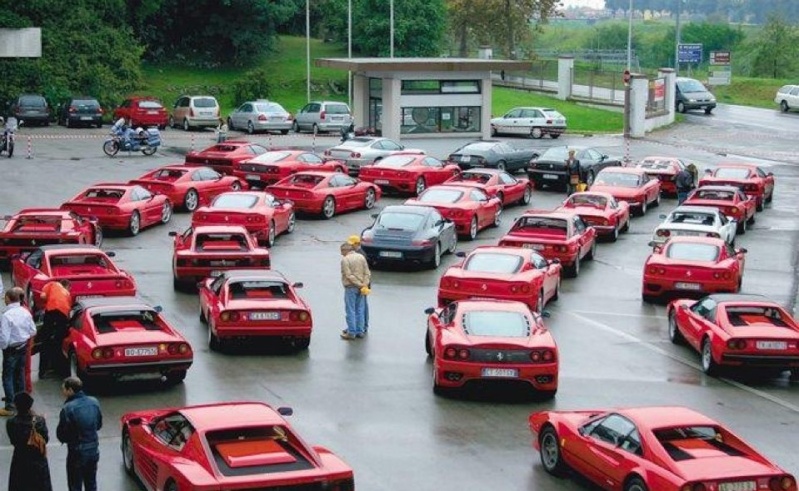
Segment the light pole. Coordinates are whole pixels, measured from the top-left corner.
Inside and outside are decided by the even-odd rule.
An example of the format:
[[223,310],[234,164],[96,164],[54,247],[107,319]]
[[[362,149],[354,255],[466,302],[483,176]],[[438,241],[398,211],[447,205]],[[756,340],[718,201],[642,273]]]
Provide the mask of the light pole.
[[677,5],[676,12],[676,26],[675,49],[675,76],[679,76],[679,47],[681,40],[681,29],[680,20],[682,0],[676,0]]
[[394,0],[390,0],[390,57],[393,58],[394,56]]
[[[352,0],[348,0],[348,58],[351,59],[352,57]],[[348,70],[348,105],[352,108],[352,72]]]
[[632,57],[631,53],[632,33],[632,26],[633,4],[633,0],[629,0],[628,19],[628,28],[627,51],[627,70],[630,71],[631,69],[631,63]]
[[310,0],[306,0],[306,88],[307,102],[310,102],[311,98],[311,88],[310,65]]

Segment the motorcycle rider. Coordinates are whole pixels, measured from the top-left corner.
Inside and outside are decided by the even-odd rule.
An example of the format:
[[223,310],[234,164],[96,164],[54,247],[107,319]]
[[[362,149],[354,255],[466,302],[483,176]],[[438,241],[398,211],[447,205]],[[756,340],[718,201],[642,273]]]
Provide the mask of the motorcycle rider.
[[355,130],[354,121],[352,121],[348,127],[341,127],[341,143],[351,139],[355,137]]
[[134,138],[138,140],[137,144],[142,144],[146,138],[146,134],[143,128],[138,128],[135,130],[130,126],[127,118],[122,117],[116,121],[113,127],[126,144],[122,146],[127,146],[127,144],[132,143]]

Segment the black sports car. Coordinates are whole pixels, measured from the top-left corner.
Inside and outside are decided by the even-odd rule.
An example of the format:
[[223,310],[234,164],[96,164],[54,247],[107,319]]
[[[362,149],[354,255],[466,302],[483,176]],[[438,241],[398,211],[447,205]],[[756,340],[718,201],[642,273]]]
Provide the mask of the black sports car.
[[526,168],[531,159],[538,157],[540,151],[530,148],[516,148],[504,142],[496,140],[480,140],[468,143],[451,153],[447,159],[459,165],[461,169],[467,169],[475,167],[484,167],[495,168],[512,172]]
[[529,162],[528,173],[529,179],[534,185],[536,189],[541,189],[545,186],[563,188],[567,185],[568,177],[565,164],[570,150],[574,150],[576,158],[580,164],[581,181],[590,186],[598,172],[606,167],[623,166],[620,158],[612,158],[596,149],[590,147],[558,146],[547,149],[543,154]]

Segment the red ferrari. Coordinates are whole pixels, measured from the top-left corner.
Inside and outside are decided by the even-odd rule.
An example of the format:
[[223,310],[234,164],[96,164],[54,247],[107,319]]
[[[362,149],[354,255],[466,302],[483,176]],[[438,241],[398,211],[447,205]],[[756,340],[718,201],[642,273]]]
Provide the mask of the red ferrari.
[[446,182],[458,185],[475,187],[482,190],[489,196],[499,198],[504,208],[513,204],[529,205],[532,199],[533,185],[526,179],[519,179],[502,170],[486,168],[471,168],[451,178]]
[[405,193],[417,196],[430,186],[441,184],[460,172],[458,165],[442,161],[433,157],[425,155],[404,153],[397,153],[383,158],[371,165],[361,167],[358,177],[362,180],[378,185],[385,191],[391,191]]
[[474,249],[468,256],[464,253],[457,253],[463,260],[447,269],[440,279],[438,293],[438,306],[443,307],[453,301],[476,297],[503,300],[512,300],[521,302],[537,312],[542,313],[547,302],[558,299],[561,274],[561,267],[558,260],[548,261],[531,249],[485,246]]
[[579,275],[580,263],[583,259],[592,260],[595,256],[597,231],[592,227],[587,225],[578,214],[573,211],[529,211],[517,219],[507,234],[500,239],[499,246],[531,248],[548,260],[558,259],[568,275],[575,278]]
[[159,100],[151,97],[129,97],[123,101],[123,103],[113,111],[113,118],[116,122],[119,118],[126,117],[129,121],[128,125],[132,127],[143,126],[156,126],[163,131],[168,123],[168,113]]
[[200,286],[200,318],[208,323],[209,348],[213,350],[222,350],[224,346],[230,342],[240,340],[250,340],[256,338],[287,342],[294,348],[301,351],[310,345],[313,322],[310,307],[299,295],[296,290],[302,287],[301,283],[290,283],[280,272],[263,270],[259,271],[234,270],[224,272],[216,278],[208,278]]
[[229,175],[233,173],[235,164],[247,160],[249,160],[268,151],[268,149],[258,144],[246,141],[229,140],[225,142],[214,145],[198,152],[192,151],[187,154],[185,158],[185,165],[190,166],[206,166],[212,168],[219,173]]
[[731,186],[703,186],[693,191],[683,203],[686,206],[704,206],[718,208],[728,219],[737,221],[737,234],[742,235],[746,233],[747,225],[755,224],[756,202],[754,198],[746,196],[739,188]]
[[753,164],[735,164],[727,163],[721,164],[711,171],[710,175],[703,176],[698,183],[700,187],[711,185],[728,185],[741,188],[747,196],[755,199],[757,211],[763,211],[765,203],[772,202],[775,181],[773,173],[764,171],[761,167]]
[[22,209],[13,216],[6,216],[1,219],[6,222],[0,233],[0,262],[9,261],[12,256],[32,251],[42,245],[57,244],[91,244],[100,246],[103,240],[102,229],[96,219],[85,219],[72,212],[55,209],[39,208]]
[[528,306],[520,302],[475,299],[454,302],[439,310],[430,308],[425,311],[428,315],[425,347],[427,354],[433,358],[433,390],[437,395],[449,389],[462,388],[469,384],[481,383],[486,384],[494,383],[517,384],[537,390],[544,398],[553,398],[557,392],[559,367],[558,350],[554,339],[544,324],[541,315],[531,312]]
[[320,215],[325,219],[330,219],[338,213],[362,209],[372,209],[381,196],[381,189],[374,184],[362,181],[345,174],[337,172],[300,172],[284,179],[266,189],[279,198],[290,200],[299,212]]
[[645,215],[649,206],[659,206],[661,185],[660,180],[652,178],[641,168],[623,167],[605,168],[597,174],[593,183],[590,187],[590,191],[610,194],[619,201],[627,202],[631,208],[640,216]]
[[556,210],[574,213],[580,216],[585,223],[595,229],[599,235],[608,237],[614,242],[618,239],[620,232],[625,232],[629,230],[631,216],[629,204],[624,201],[618,201],[610,194],[591,191],[574,193],[565,200],[560,208]]
[[790,369],[795,375],[799,369],[799,326],[790,313],[778,304],[760,295],[713,294],[696,301],[680,299],[669,304],[667,311],[669,322],[669,338],[676,344],[685,342],[701,354],[701,364],[705,373],[713,374],[723,367],[755,368],[778,372]]
[[197,282],[211,276],[218,276],[223,271],[234,269],[270,269],[270,255],[268,249],[259,248],[257,242],[243,226],[230,225],[228,226],[201,226],[191,227],[182,234],[173,231],[168,234],[174,238],[173,267],[173,287],[178,290],[187,285],[195,286]]
[[642,407],[612,410],[544,411],[530,414],[529,426],[534,436],[533,445],[539,452],[542,465],[547,472],[556,476],[564,476],[571,469],[609,491],[797,491],[795,478],[778,467],[718,422],[690,409],[682,407]]
[[138,185],[115,183],[101,183],[90,187],[61,205],[61,209],[71,211],[81,216],[91,219],[95,218],[104,229],[127,231],[130,235],[135,236],[144,228],[161,223],[166,224],[172,219],[173,207],[169,199],[164,195],[153,193]]
[[680,159],[671,157],[649,156],[641,160],[635,167],[643,170],[651,179],[659,179],[661,187],[661,192],[676,197],[677,193],[676,184],[676,175],[682,170],[686,168],[685,162]]
[[81,299],[75,303],[70,323],[71,328],[63,342],[62,350],[69,367],[70,374],[84,381],[88,379],[98,382],[148,380],[155,380],[173,384],[183,381],[193,361],[193,353],[190,345],[180,332],[169,324],[161,314],[161,307],[151,307],[137,297],[125,297]]
[[31,252],[12,260],[12,278],[15,286],[22,288],[26,293],[26,302],[33,312],[37,307],[43,308],[40,297],[43,288],[48,282],[64,279],[69,280],[71,293],[74,299],[107,296],[130,296],[136,294],[136,282],[131,274],[118,268],[112,261],[113,252],[104,252],[92,245],[66,244],[42,246]]
[[133,185],[139,185],[154,193],[165,195],[176,206],[182,206],[186,211],[193,212],[199,206],[207,205],[217,195],[226,191],[237,191],[242,189],[242,182],[238,178],[230,176],[224,176],[207,167],[199,167],[193,168],[180,165],[170,165],[147,173],[129,183]]
[[457,233],[470,240],[474,240],[480,230],[489,227],[499,227],[502,208],[502,203],[497,197],[491,198],[484,191],[472,187],[446,184],[429,188],[416,198],[405,201],[405,205],[429,206],[437,209],[445,219],[449,219],[455,223]]
[[233,175],[247,182],[250,186],[261,188],[273,184],[289,176],[299,172],[314,171],[347,173],[347,167],[345,162],[336,160],[325,160],[317,154],[301,150],[273,150],[264,153],[252,159],[239,162],[234,164]]
[[155,409],[128,413],[122,416],[121,446],[123,463],[128,474],[144,483],[146,488],[168,491],[267,490],[307,490],[354,491],[353,470],[327,448],[306,444],[283,417],[293,414],[290,408],[275,409],[261,402],[226,402],[179,408]]
[[242,225],[257,239],[259,244],[269,247],[273,246],[277,235],[293,232],[296,222],[294,205],[289,201],[278,199],[270,193],[259,191],[248,191],[244,192],[226,192],[219,195],[213,200],[209,206],[198,208],[192,215],[192,226],[203,225]]

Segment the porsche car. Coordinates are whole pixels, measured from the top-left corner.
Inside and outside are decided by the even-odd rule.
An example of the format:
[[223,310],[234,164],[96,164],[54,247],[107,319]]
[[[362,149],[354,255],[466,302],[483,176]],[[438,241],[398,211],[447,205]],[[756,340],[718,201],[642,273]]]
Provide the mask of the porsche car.
[[621,232],[628,232],[630,225],[631,216],[629,203],[622,201],[618,201],[611,194],[591,191],[589,192],[579,192],[571,194],[556,211],[562,211],[576,213],[589,226],[593,227],[599,236],[604,236],[615,242]]
[[173,206],[167,196],[151,192],[139,185],[118,183],[100,183],[88,188],[60,206],[61,210],[70,211],[88,219],[96,219],[105,230],[112,230],[125,231],[134,237],[144,228],[159,224],[166,224],[171,220],[173,212]]
[[338,160],[346,162],[350,175],[357,175],[362,167],[369,165],[397,152],[421,154],[425,154],[425,151],[420,149],[410,149],[395,141],[387,138],[379,137],[363,136],[352,138],[329,149],[324,151],[325,158]]
[[601,170],[607,167],[621,167],[623,162],[618,158],[612,158],[596,149],[589,147],[559,146],[549,148],[539,156],[531,160],[527,169],[530,180],[538,190],[547,187],[564,189],[568,183],[568,174],[565,163],[571,150],[575,150],[575,157],[580,161],[580,180],[590,186],[592,185],[595,177]]
[[192,168],[181,165],[169,165],[149,172],[128,183],[142,186],[151,192],[165,195],[176,206],[182,206],[186,211],[193,212],[200,206],[207,205],[217,195],[226,191],[237,191],[242,189],[242,181],[236,177],[223,175],[207,167],[200,167]]
[[233,175],[245,181],[252,187],[261,188],[275,183],[289,176],[299,172],[314,171],[347,173],[347,167],[345,162],[336,160],[325,160],[317,154],[301,150],[271,150],[251,159],[242,161],[234,164]]
[[220,194],[207,206],[199,208],[192,214],[192,226],[203,225],[242,225],[256,238],[259,244],[269,247],[273,246],[278,235],[293,232],[296,224],[295,208],[292,202],[279,199],[270,193],[259,191],[243,191],[241,192],[227,192]]
[[777,372],[790,369],[794,374],[799,368],[799,325],[789,312],[777,303],[761,295],[712,294],[696,301],[680,299],[669,304],[667,311],[669,322],[669,338],[676,344],[685,343],[700,353],[702,370],[708,374],[715,374],[722,368],[757,368]]
[[40,208],[29,208],[18,211],[15,215],[4,216],[0,220],[6,221],[0,232],[0,263],[8,262],[12,256],[33,251],[41,245],[58,244],[90,244],[101,246],[103,239],[102,229],[97,220],[93,218],[83,218],[73,212],[56,209]]
[[425,155],[400,153],[385,157],[373,165],[362,167],[359,174],[359,179],[376,184],[384,190],[410,194],[416,196],[420,194],[428,187],[442,183],[459,174],[460,168],[455,164],[448,162],[443,162],[433,157]]
[[677,193],[676,184],[676,175],[682,170],[686,168],[686,164],[682,159],[671,157],[649,156],[644,158],[634,166],[641,169],[651,178],[659,180],[661,185],[661,192],[665,195],[667,194],[676,197]]
[[123,297],[91,298],[78,300],[73,307],[69,324],[70,328],[62,346],[62,352],[68,363],[70,375],[81,379],[98,382],[146,380],[163,381],[172,385],[183,381],[193,361],[193,350],[181,333],[162,316],[160,306],[153,307],[136,297],[124,296]]
[[173,285],[176,290],[189,286],[195,286],[197,282],[211,276],[218,276],[223,271],[234,269],[269,269],[271,261],[268,249],[258,247],[257,241],[243,226],[235,225],[225,226],[201,226],[191,227],[181,234],[173,231],[168,234],[174,238],[172,267],[173,271]]
[[652,240],[656,245],[664,243],[671,237],[682,236],[712,237],[724,239],[729,245],[735,245],[737,222],[729,219],[717,208],[701,206],[688,206],[682,205],[675,209],[667,215],[659,216],[664,221],[654,230]]
[[241,140],[227,140],[227,141],[213,145],[200,151],[190,151],[185,157],[185,166],[199,166],[210,167],[222,174],[228,175],[232,174],[236,163],[243,161],[249,160],[268,151],[266,147],[252,142]]
[[291,283],[278,271],[233,270],[223,272],[220,276],[206,279],[200,286],[200,318],[208,324],[209,349],[219,351],[236,341],[250,341],[257,339],[286,342],[299,351],[305,349],[310,345],[313,323],[310,306],[297,293],[302,283]]
[[425,338],[425,348],[433,363],[433,391],[438,394],[476,384],[502,384],[534,389],[544,398],[554,398],[558,388],[559,359],[557,346],[553,337],[544,324],[542,315],[532,312],[526,304],[520,302],[492,300],[463,300],[454,302],[441,309],[428,308],[424,311],[428,316]]
[[740,291],[744,273],[746,249],[733,249],[724,239],[704,237],[683,237],[670,238],[663,246],[656,246],[653,252],[647,259],[644,265],[642,296],[644,300],[650,302],[667,294],[676,294],[687,296],[717,292],[727,292],[734,293]]
[[430,187],[417,197],[405,201],[404,205],[423,206],[430,206],[436,208],[444,218],[451,220],[455,223],[458,234],[470,240],[474,240],[480,230],[489,227],[497,227],[500,223],[500,215],[502,211],[502,204],[498,198],[491,198],[481,190],[467,186],[460,186],[453,184],[448,184]]
[[583,476],[604,489],[616,491],[751,491],[764,490],[797,491],[795,478],[778,467],[721,424],[693,410],[682,407],[641,407],[636,408],[565,411],[542,411],[531,414],[528,421],[533,437],[533,445],[539,452],[542,465],[547,473],[561,477],[571,470]]
[[580,264],[583,259],[590,260],[595,259],[597,230],[587,225],[579,215],[573,211],[529,211],[517,219],[507,234],[499,240],[499,246],[530,248],[549,260],[557,259],[564,268],[568,276],[575,277],[579,276]]
[[531,249],[488,246],[475,248],[470,254],[458,253],[463,259],[458,263],[448,268],[439,280],[438,295],[438,304],[440,308],[453,301],[477,297],[522,302],[538,313],[542,313],[546,304],[551,300],[558,300],[561,275],[561,267],[558,260],[548,260]]
[[301,172],[286,178],[267,188],[269,192],[282,199],[290,200],[298,211],[309,214],[320,215],[325,219],[330,219],[338,213],[363,209],[372,209],[380,198],[382,194],[380,187],[372,183],[361,181],[345,174],[325,172]]
[[526,168],[530,161],[538,157],[540,151],[529,148],[518,148],[499,140],[477,140],[464,145],[450,153],[448,160],[455,163],[465,170],[475,167],[486,167],[513,172]]
[[306,444],[283,417],[292,414],[291,408],[273,408],[263,402],[225,402],[179,408],[151,409],[124,414],[121,419],[121,445],[123,465],[130,476],[142,482],[147,488],[168,491],[204,491],[219,490],[314,489],[336,491],[355,491],[353,472],[348,465],[326,448]]
[[755,223],[756,203],[754,198],[746,196],[739,188],[730,186],[703,186],[693,191],[683,203],[684,206],[700,206],[713,207],[719,209],[728,219],[737,221],[737,234],[742,235],[746,234],[747,226]]
[[627,202],[632,210],[640,216],[645,215],[649,206],[660,206],[660,181],[652,178],[641,168],[619,167],[609,169],[604,169],[597,174],[593,183],[588,190],[592,191],[608,193],[618,200]]
[[699,182],[699,187],[710,185],[729,185],[741,188],[746,195],[755,199],[757,211],[762,211],[766,203],[772,202],[775,182],[773,173],[764,171],[761,167],[754,164],[739,164],[723,163],[712,169],[710,174],[702,177]]
[[487,168],[473,168],[457,174],[445,182],[449,184],[456,184],[462,186],[471,186],[480,189],[488,195],[500,199],[504,208],[514,204],[529,205],[532,198],[532,185],[527,179],[514,177],[509,172]]

